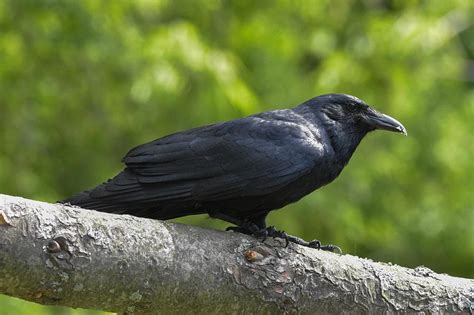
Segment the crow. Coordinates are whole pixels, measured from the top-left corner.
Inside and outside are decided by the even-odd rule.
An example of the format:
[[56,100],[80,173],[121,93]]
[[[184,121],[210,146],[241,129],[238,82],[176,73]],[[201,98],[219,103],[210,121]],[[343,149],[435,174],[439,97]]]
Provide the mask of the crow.
[[380,129],[407,134],[404,126],[394,118],[378,112],[356,97],[344,94],[326,94],[311,99],[291,109],[267,111],[238,119],[204,126],[172,134],[131,149],[122,160],[126,167],[119,174],[93,189],[87,190],[59,202],[88,209],[165,220],[195,214],[207,214],[212,218],[220,219],[235,225],[227,229],[256,236],[285,238],[287,244],[291,242],[310,247],[334,251],[339,249],[333,245],[322,246],[318,240],[308,242],[266,225],[265,220],[269,212],[299,200],[306,195],[336,179],[349,161],[357,146],[367,133]]

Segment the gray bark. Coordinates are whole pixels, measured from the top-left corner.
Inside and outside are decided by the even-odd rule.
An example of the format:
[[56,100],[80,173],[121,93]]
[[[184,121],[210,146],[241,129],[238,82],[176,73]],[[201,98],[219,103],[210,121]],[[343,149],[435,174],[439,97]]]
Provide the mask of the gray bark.
[[249,236],[123,215],[113,215],[8,196],[0,194],[0,293],[40,303],[96,309],[134,314],[280,314],[373,313],[474,313],[474,280],[453,277],[435,273],[424,267],[409,269],[394,265],[379,263],[348,255],[339,255],[294,245],[284,248],[279,240],[269,240],[263,243]]

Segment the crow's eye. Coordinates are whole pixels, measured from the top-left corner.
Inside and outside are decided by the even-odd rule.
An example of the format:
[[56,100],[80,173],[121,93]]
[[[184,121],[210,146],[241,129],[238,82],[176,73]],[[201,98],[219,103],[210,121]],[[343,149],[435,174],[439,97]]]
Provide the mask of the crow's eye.
[[352,105],[351,103],[351,107],[352,107],[354,111],[361,112],[365,110],[367,110],[365,109],[369,107],[368,106],[364,104],[357,103],[353,103]]
[[344,103],[333,103],[323,108],[323,112],[327,115],[326,116],[332,120],[339,121],[348,121],[356,119],[365,109],[365,105],[355,102],[346,102]]
[[341,107],[336,105],[332,105],[332,106],[324,108],[323,107],[323,112],[325,113],[327,117],[333,120],[339,120],[344,114],[344,109]]
[[327,111],[325,112],[327,116],[328,117],[333,120],[339,120],[340,116],[336,111]]

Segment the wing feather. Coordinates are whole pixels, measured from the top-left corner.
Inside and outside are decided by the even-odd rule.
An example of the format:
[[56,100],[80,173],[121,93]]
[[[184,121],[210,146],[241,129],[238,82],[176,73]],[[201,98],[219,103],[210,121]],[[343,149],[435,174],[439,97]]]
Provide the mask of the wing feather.
[[299,126],[281,121],[270,121],[255,117],[249,117],[235,121],[208,126],[172,135],[132,149],[123,159],[127,167],[125,171],[90,193],[94,198],[105,199],[115,202],[123,202],[156,203],[163,202],[225,200],[248,196],[266,195],[290,184],[311,171],[314,166],[314,155],[319,154],[306,138],[308,133],[303,130],[298,130]]

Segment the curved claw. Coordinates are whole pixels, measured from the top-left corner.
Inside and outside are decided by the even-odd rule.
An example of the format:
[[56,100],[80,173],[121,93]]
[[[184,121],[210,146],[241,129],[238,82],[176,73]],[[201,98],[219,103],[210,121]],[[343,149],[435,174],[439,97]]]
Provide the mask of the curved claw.
[[285,248],[289,246],[289,238],[287,233],[283,231],[276,231],[276,233],[277,237],[281,238],[285,240],[285,246],[284,246]]
[[318,240],[313,240],[308,243],[308,247],[309,247],[321,250],[328,251],[335,253],[342,254],[342,252],[341,248],[335,245],[330,245],[332,244],[326,245],[321,245],[321,242]]
[[254,236],[258,238],[262,238],[262,242],[264,242],[269,235],[268,231],[265,229],[258,231],[253,233]]
[[330,245],[326,245],[320,246],[320,249],[323,250],[328,251],[339,254],[342,254],[342,252],[341,248],[335,245],[334,245],[328,244]]
[[289,243],[289,237],[287,233],[283,231],[279,230],[276,230],[274,226],[270,226],[266,228],[267,235],[274,238],[280,238],[285,240],[285,248],[288,247]]

